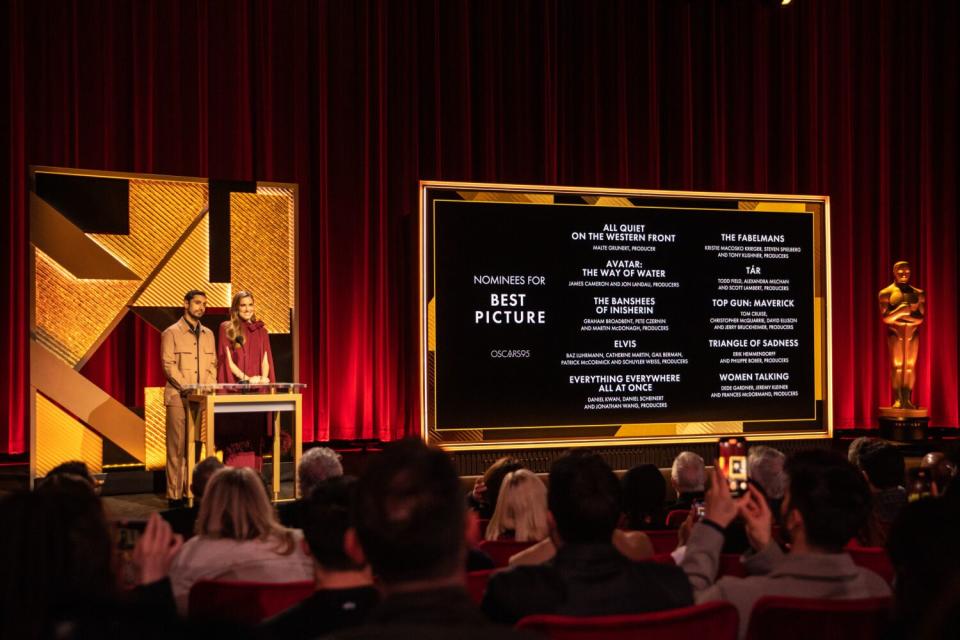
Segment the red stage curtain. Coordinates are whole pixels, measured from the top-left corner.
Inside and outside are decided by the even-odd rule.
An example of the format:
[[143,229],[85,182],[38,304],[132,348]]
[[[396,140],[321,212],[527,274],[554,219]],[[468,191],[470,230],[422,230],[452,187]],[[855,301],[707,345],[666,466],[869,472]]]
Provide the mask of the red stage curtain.
[[128,313],[105,341],[80,370],[83,375],[124,405],[130,407],[144,407],[144,387],[163,387],[166,381],[162,369],[160,354],[160,332],[134,313]]
[[929,320],[923,331],[917,394],[937,425],[958,425],[957,280],[958,58],[957,3],[803,0],[783,10],[758,1],[540,2],[437,0],[380,2],[176,0],[162,2],[11,0],[2,8],[2,128],[9,143],[1,154],[10,213],[4,227],[8,267],[3,358],[6,377],[0,450],[23,452],[28,380],[26,167],[32,164],[299,183],[300,189],[300,377],[307,385],[304,438],[396,437],[414,431],[418,417],[416,225],[418,179],[443,179],[654,188],[826,194],[831,197],[835,417],[838,428],[874,425],[877,406],[888,402],[885,347],[874,294],[891,280],[890,266],[900,257],[912,261],[917,283],[927,290]]

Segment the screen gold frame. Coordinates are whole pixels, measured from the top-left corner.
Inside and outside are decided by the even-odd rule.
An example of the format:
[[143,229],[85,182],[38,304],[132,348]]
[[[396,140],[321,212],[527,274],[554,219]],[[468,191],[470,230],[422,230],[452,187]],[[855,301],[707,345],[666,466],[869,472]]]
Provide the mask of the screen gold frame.
[[[481,451],[485,450],[653,445],[710,442],[727,433],[719,431],[710,433],[677,435],[664,433],[664,428],[671,425],[656,423],[637,423],[637,427],[647,428],[649,435],[604,436],[510,439],[487,441],[447,441],[431,427],[429,353],[431,344],[432,300],[428,299],[429,280],[432,276],[432,245],[429,207],[433,201],[432,194],[438,191],[466,191],[484,193],[486,201],[516,202],[523,195],[545,198],[558,194],[606,198],[625,198],[634,197],[683,200],[688,199],[711,200],[761,204],[806,205],[820,208],[809,211],[814,217],[814,294],[822,290],[822,307],[819,312],[820,324],[814,328],[821,341],[819,352],[820,368],[814,373],[821,378],[817,392],[822,398],[824,430],[798,431],[783,430],[749,434],[734,432],[729,435],[744,435],[747,439],[778,440],[826,439],[833,436],[830,223],[830,196],[627,189],[440,181],[421,181],[419,185],[418,253],[419,257],[419,326],[420,434],[425,441],[452,451]],[[477,433],[483,428],[469,430]]]

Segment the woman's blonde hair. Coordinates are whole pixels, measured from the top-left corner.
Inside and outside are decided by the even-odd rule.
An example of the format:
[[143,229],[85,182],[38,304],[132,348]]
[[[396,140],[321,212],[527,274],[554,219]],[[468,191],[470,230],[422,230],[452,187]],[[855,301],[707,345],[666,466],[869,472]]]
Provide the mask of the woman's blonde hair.
[[[238,291],[232,298],[230,309],[230,324],[227,328],[226,333],[227,338],[233,348],[238,348],[243,345],[244,340],[242,330],[242,321],[239,316],[239,306],[242,300],[249,297],[253,303],[255,301],[253,295],[247,291]],[[251,318],[251,323],[256,321],[255,313]]]
[[226,539],[276,541],[278,554],[287,555],[296,548],[293,531],[284,527],[278,522],[260,477],[250,468],[224,467],[213,474],[205,488],[196,523],[196,533],[201,536]]
[[547,488],[537,475],[526,469],[520,469],[509,473],[504,477],[495,509],[487,528],[485,538],[489,540],[496,540],[506,532],[513,529],[515,541],[539,541],[547,537],[549,530],[547,512]]

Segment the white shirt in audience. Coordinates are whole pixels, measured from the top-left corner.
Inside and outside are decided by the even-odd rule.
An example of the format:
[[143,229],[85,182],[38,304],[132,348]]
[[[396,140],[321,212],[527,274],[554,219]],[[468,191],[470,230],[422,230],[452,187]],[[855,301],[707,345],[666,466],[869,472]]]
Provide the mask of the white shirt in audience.
[[189,590],[199,580],[282,582],[313,581],[314,576],[312,559],[303,551],[303,538],[301,530],[294,530],[296,541],[294,550],[285,556],[277,552],[278,543],[274,541],[219,539],[196,536],[185,543],[172,562],[169,574],[178,611],[182,616],[187,614]]

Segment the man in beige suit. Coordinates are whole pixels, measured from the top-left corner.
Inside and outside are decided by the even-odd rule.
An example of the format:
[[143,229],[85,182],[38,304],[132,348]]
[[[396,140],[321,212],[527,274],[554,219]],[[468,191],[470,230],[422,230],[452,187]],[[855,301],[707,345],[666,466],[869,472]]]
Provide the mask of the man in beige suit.
[[167,383],[164,392],[164,402],[166,410],[167,482],[167,497],[172,506],[182,506],[186,489],[186,448],[185,433],[187,405],[183,390],[184,386],[190,384],[214,384],[217,380],[217,363],[215,339],[213,333],[199,322],[206,309],[206,297],[204,291],[192,290],[185,294],[183,316],[163,332],[161,338],[161,358]]

